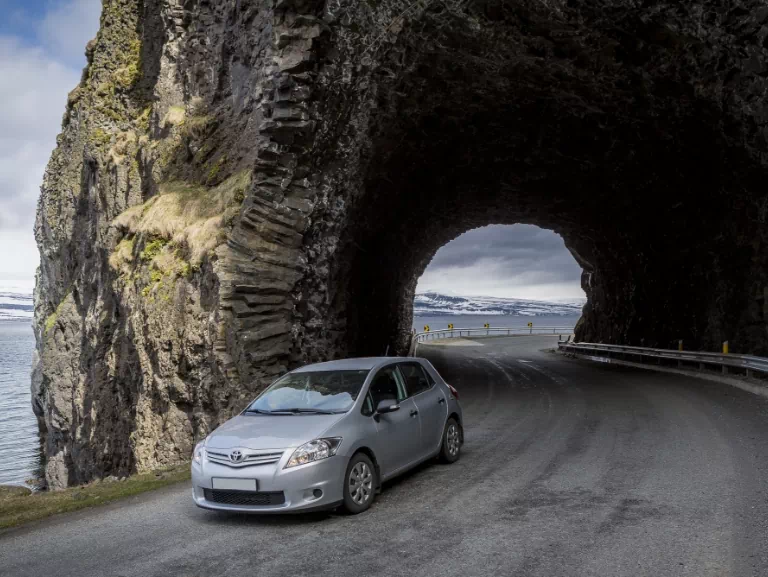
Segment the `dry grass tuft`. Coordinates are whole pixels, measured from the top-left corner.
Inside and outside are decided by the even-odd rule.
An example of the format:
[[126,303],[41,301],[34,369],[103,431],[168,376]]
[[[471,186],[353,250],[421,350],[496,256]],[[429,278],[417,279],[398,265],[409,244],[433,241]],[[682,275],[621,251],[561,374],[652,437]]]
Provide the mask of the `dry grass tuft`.
[[109,264],[112,269],[121,273],[126,273],[130,271],[130,267],[133,262],[133,257],[134,243],[133,239],[123,239],[116,248],[109,258]]
[[135,148],[138,138],[135,132],[131,131],[126,132],[118,132],[115,136],[115,142],[109,152],[113,162],[116,165],[121,165],[126,156],[132,153]]
[[175,106],[171,106],[163,119],[162,118],[161,125],[163,127],[168,126],[172,126],[183,125],[185,121],[186,115],[186,111],[184,107]]
[[216,187],[210,188],[195,184],[177,181],[163,184],[160,188],[160,193],[143,204],[128,209],[114,220],[114,225],[132,234],[141,234],[163,238],[188,248],[190,256],[189,260],[192,265],[199,265],[205,255],[211,252],[225,240],[228,223],[239,212],[244,194],[251,181],[251,171],[244,171],[231,177]]

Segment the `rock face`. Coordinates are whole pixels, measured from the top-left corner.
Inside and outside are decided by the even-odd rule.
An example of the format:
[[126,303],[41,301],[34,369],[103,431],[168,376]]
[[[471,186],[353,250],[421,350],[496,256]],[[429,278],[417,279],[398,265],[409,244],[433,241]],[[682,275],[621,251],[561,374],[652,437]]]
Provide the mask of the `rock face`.
[[589,298],[577,333],[581,340],[667,346],[681,337],[690,348],[715,349],[727,338],[732,350],[768,354],[768,195],[765,188],[767,158],[768,10],[759,0],[637,3],[628,1],[359,0],[105,0],[100,33],[87,49],[89,64],[68,103],[60,136],[43,184],[36,229],[42,258],[36,294],[37,361],[33,377],[33,395],[45,448],[47,481],[53,488],[138,471],[187,459],[195,441],[240,408],[275,376],[301,363],[334,357],[406,350],[416,281],[438,248],[473,226],[526,222],[558,231],[584,269],[583,284]]

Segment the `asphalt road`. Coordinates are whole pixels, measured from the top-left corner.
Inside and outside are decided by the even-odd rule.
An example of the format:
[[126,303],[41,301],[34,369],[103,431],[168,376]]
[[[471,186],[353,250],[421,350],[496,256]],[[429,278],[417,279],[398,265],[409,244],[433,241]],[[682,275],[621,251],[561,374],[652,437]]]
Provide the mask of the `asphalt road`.
[[296,576],[300,575],[515,576],[768,576],[768,400],[727,386],[689,378],[566,359],[542,350],[555,344],[546,336],[482,340],[482,346],[421,347],[421,351],[460,392],[465,411],[466,441],[461,460],[452,466],[429,464],[388,485],[371,510],[355,518],[326,514],[296,517],[260,517],[218,514],[194,508],[185,485],[100,508],[54,519],[0,535],[0,576],[35,576]]

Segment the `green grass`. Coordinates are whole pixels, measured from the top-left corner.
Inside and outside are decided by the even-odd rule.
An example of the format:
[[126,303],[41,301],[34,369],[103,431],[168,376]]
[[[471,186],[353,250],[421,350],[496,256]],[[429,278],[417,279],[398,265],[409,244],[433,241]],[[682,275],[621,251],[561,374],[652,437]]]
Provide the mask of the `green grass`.
[[58,319],[58,309],[46,318],[45,325],[45,334],[49,333],[50,331],[55,325]]
[[0,487],[0,529],[6,529],[48,517],[57,514],[71,512],[112,502],[122,498],[136,495],[190,479],[189,464],[183,464],[172,468],[132,476],[122,481],[108,482],[98,482],[78,487],[74,487],[60,491],[30,493],[27,489],[16,487]]
[[162,249],[168,242],[167,240],[163,239],[156,239],[146,244],[144,250],[140,254],[140,258],[144,261],[149,261],[159,254]]

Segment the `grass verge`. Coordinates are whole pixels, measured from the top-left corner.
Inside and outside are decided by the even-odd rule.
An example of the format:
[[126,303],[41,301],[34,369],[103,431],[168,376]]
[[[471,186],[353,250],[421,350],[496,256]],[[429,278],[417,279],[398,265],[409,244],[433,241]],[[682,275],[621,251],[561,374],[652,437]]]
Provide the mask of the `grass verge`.
[[189,463],[171,468],[132,476],[121,481],[105,482],[97,482],[87,485],[70,488],[60,491],[30,493],[27,489],[19,487],[0,486],[0,530],[17,526],[57,514],[75,511],[90,507],[102,505],[117,500],[188,480],[190,476]]

